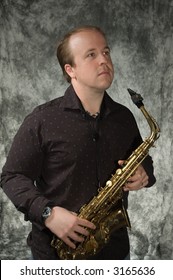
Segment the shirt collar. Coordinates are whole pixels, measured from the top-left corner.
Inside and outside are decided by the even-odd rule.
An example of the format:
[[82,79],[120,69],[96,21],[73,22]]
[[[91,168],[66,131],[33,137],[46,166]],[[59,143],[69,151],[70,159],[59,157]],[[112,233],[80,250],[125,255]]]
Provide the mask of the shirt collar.
[[[72,85],[70,85],[65,92],[63,100],[60,106],[61,107],[65,109],[77,110],[84,111],[84,109],[80,100],[75,92],[75,91]],[[115,106],[116,102],[108,95],[106,91],[105,92],[101,107],[101,114],[107,115],[112,112],[116,110],[117,107]]]
[[65,92],[64,97],[61,103],[60,107],[64,108],[65,109],[80,110],[84,110],[82,104],[80,100],[75,92],[75,91],[72,85],[70,85]]

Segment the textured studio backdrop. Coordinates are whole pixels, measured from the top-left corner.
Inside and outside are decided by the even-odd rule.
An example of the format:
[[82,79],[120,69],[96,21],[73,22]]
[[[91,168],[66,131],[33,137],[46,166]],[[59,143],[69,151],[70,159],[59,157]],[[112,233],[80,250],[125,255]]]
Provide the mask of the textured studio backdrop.
[[[161,135],[156,143],[156,147],[150,150],[153,157],[157,182],[154,187],[130,193],[129,206],[129,211],[132,227],[130,232],[131,254],[131,259],[173,259],[173,187],[172,172],[173,166],[172,155],[173,150],[172,145],[173,133],[172,129],[173,111],[173,0],[167,0],[76,0],[0,0],[0,173],[13,138],[25,116],[38,105],[63,94],[67,85],[63,78],[56,59],[56,44],[64,33],[73,27],[84,24],[98,25],[106,32],[112,51],[112,57],[115,67],[115,78],[111,87],[108,91],[113,99],[129,107],[135,116],[143,138],[148,136],[150,131],[142,114],[131,101],[126,89],[129,87],[142,94],[146,107],[158,122],[161,130]],[[23,215],[16,210],[4,193],[0,189],[0,259],[27,259],[30,253],[26,245],[26,237],[31,225],[23,220]]]

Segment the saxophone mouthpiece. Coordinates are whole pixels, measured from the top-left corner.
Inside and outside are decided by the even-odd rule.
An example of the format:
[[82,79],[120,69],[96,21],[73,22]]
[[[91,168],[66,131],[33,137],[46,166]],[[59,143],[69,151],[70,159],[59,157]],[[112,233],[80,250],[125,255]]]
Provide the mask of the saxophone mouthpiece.
[[134,104],[139,108],[142,106],[144,106],[143,101],[142,103],[143,99],[142,96],[131,89],[129,88],[127,89],[129,93],[131,96],[131,98]]

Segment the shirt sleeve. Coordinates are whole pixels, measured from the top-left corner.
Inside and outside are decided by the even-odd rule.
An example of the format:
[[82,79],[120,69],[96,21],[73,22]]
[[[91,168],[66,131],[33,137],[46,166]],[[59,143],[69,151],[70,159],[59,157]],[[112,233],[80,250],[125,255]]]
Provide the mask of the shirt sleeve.
[[148,155],[144,160],[142,163],[142,165],[146,172],[149,178],[148,185],[145,187],[150,187],[154,185],[156,181],[156,179],[154,175],[154,172],[153,161],[150,155]]
[[10,150],[5,164],[2,170],[1,181],[1,186],[6,194],[10,199],[18,210],[24,213],[25,217],[25,220],[29,220],[43,226],[42,215],[43,208],[47,205],[51,205],[51,201],[48,200],[41,192],[38,188],[35,183],[36,179],[41,175],[41,171],[44,158],[44,153],[42,147],[43,131],[42,126],[37,119],[31,115],[26,118],[15,136]]

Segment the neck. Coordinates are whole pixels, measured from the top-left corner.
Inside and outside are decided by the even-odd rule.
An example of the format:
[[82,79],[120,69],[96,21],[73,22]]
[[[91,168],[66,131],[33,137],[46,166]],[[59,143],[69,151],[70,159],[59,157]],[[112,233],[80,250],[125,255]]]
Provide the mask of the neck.
[[79,97],[83,106],[85,110],[86,111],[87,111],[92,115],[94,115],[100,112],[100,109],[103,98],[103,95],[97,98],[95,97],[91,97],[87,96],[86,98],[82,98],[82,99]]
[[101,105],[104,95],[104,91],[85,90],[85,89],[80,90],[74,87],[75,91],[81,102],[85,110],[86,111],[90,113],[91,115],[95,115],[95,114],[100,112],[100,109]]

